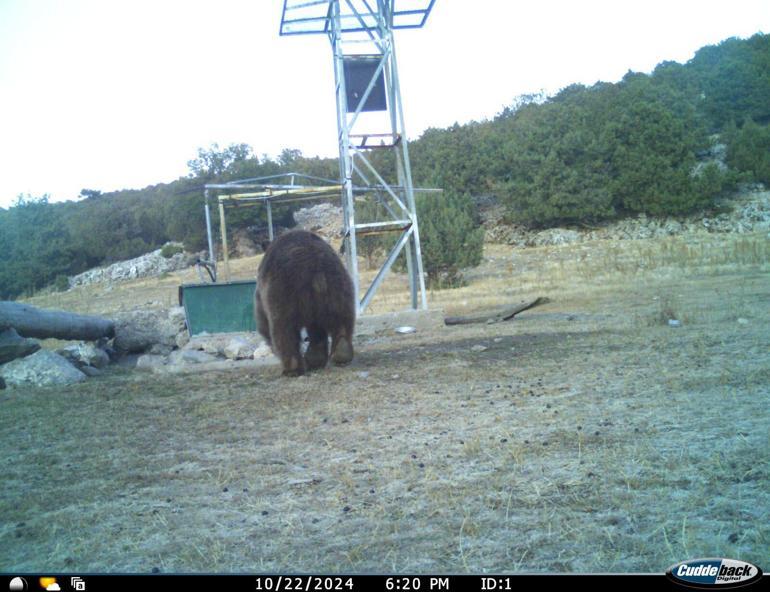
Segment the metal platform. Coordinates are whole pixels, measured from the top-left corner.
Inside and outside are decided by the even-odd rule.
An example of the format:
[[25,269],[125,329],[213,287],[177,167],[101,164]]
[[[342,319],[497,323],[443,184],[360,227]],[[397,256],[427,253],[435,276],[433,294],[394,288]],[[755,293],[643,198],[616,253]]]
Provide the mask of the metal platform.
[[[205,264],[214,271],[212,277],[216,282],[219,276],[210,211],[212,200],[218,205],[220,224],[221,249],[224,271],[224,282],[230,282],[228,238],[226,212],[228,208],[250,207],[265,207],[268,226],[268,236],[271,241],[274,237],[274,229],[272,212],[275,205],[305,201],[330,201],[339,199],[343,186],[332,180],[291,172],[289,173],[216,184],[206,184],[205,189],[205,211],[209,252],[209,259]],[[404,215],[400,217],[394,215],[395,219],[375,222],[357,223],[355,227],[357,235],[365,235],[399,231],[403,233],[409,231],[413,221]],[[360,199],[374,194],[381,200],[387,191],[403,192],[405,188],[397,186],[371,185],[367,186],[354,186],[351,191]],[[436,191],[432,189],[413,188],[417,192]],[[348,238],[344,230],[341,234],[343,240]],[[357,273],[357,268],[353,268],[351,274]],[[301,182],[313,183],[307,185]]]
[[[435,0],[350,0],[341,5],[338,31],[348,33],[374,30],[380,26],[380,4],[387,5],[388,11],[392,16],[390,28],[397,29],[420,28],[424,25],[433,7]],[[284,0],[279,35],[321,34],[330,34],[333,28],[333,5],[336,0]]]

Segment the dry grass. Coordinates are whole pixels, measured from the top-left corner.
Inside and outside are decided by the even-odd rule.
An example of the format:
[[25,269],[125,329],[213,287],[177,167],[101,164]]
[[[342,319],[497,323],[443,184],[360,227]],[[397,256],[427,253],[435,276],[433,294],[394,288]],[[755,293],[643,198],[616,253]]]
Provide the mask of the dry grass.
[[[507,572],[524,571],[591,572],[662,571],[675,561],[702,556],[737,557],[763,566],[770,552],[770,386],[768,238],[757,235],[608,243],[520,250],[488,245],[484,265],[470,274],[467,288],[431,293],[431,303],[456,313],[544,294],[555,302],[503,324],[455,327],[403,336],[379,336],[360,342],[354,365],[293,380],[280,378],[277,366],[180,376],[159,376],[119,371],[76,387],[3,392],[0,396],[4,486],[0,498],[0,568],[5,571],[186,571]],[[176,274],[160,281],[133,282],[90,297],[86,291],[37,298],[34,303],[90,312],[103,312],[149,302],[172,304],[180,278]],[[396,275],[377,298],[378,311],[405,305]],[[660,320],[672,313],[683,326],[671,329]],[[256,267],[255,259],[234,262],[244,273]],[[475,343],[488,346],[485,352],[470,352]]]

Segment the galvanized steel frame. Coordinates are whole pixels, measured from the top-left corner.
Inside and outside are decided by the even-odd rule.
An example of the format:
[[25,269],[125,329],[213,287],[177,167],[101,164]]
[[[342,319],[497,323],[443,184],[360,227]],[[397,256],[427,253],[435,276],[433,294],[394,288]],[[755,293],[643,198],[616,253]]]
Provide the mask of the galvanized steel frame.
[[[343,236],[347,266],[353,280],[356,294],[360,295],[357,253],[357,232],[393,230],[401,233],[382,266],[358,305],[358,314],[363,313],[401,252],[405,251],[410,287],[412,309],[428,309],[416,208],[393,37],[393,28],[422,28],[436,0],[423,0],[423,7],[397,10],[398,0],[301,0],[292,2],[284,0],[280,29],[280,35],[326,33],[333,52],[336,99],[341,194],[344,223]],[[344,58],[363,54],[346,51],[348,46],[359,46],[361,42],[375,48],[380,61],[355,109],[350,114],[345,85]],[[266,204],[271,239],[273,234],[271,202],[322,198],[317,194],[300,197],[272,195],[272,190],[285,188],[258,182],[269,178],[261,178],[222,184],[206,184],[205,209],[209,252],[212,264],[216,261],[213,243],[209,200],[211,191],[220,190],[267,189],[267,195],[242,196],[241,202],[249,201]],[[354,133],[365,103],[381,73],[384,77],[390,128],[390,133]],[[397,182],[387,182],[366,156],[368,138],[389,136],[396,164]],[[355,217],[355,194],[375,193],[392,220],[363,223],[357,223]],[[225,214],[226,196],[218,196],[226,275],[229,279]],[[288,19],[288,11],[312,10],[310,16]],[[363,138],[360,144],[353,143],[352,138]],[[354,185],[354,179],[359,179],[362,185]],[[338,187],[323,188],[338,191]]]
[[[327,33],[333,52],[336,98],[340,173],[344,219],[343,231],[348,269],[353,279],[356,293],[360,295],[357,253],[357,230],[367,227],[357,223],[355,218],[354,179],[360,181],[365,188],[374,186],[362,167],[369,173],[382,190],[383,202],[394,221],[407,221],[399,237],[359,304],[359,313],[364,312],[400,253],[405,250],[409,277],[412,308],[427,308],[427,303],[416,209],[393,35],[393,0],[377,0],[374,8],[365,0],[356,4],[353,0],[330,0]],[[362,110],[381,73],[384,74],[390,127],[389,135],[393,140],[391,148],[396,160],[397,183],[388,183],[367,158],[366,148],[353,142],[352,138],[367,135],[354,133]],[[362,54],[345,51],[349,46],[363,42],[372,45],[379,53],[380,61],[357,105],[349,105],[345,84],[344,69],[344,58]],[[342,26],[341,6],[343,1],[347,16],[354,15],[360,24],[360,28],[351,30]],[[360,4],[366,8],[367,23],[359,9]],[[377,26],[370,26],[373,18]]]

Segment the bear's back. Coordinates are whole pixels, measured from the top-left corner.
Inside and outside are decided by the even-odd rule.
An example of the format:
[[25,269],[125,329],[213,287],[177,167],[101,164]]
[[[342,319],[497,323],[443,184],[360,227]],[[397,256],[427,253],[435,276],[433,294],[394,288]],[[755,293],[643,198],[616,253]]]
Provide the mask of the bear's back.
[[285,233],[272,242],[268,248],[258,270],[258,284],[260,290],[266,290],[265,299],[266,306],[272,313],[281,312],[283,317],[291,317],[304,326],[314,322],[338,324],[351,317],[355,318],[355,300],[352,281],[340,258],[322,238],[308,231],[297,230]]

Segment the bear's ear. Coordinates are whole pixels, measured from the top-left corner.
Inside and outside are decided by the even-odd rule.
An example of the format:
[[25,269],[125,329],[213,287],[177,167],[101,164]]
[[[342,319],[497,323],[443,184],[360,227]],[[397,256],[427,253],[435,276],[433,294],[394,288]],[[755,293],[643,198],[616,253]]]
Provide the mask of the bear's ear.
[[263,253],[266,252],[271,242],[270,240],[265,240],[261,242],[261,247],[263,251]]

